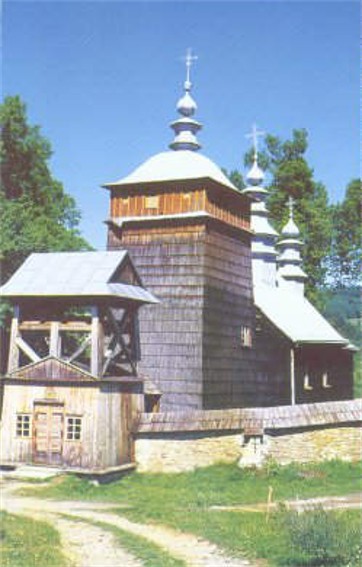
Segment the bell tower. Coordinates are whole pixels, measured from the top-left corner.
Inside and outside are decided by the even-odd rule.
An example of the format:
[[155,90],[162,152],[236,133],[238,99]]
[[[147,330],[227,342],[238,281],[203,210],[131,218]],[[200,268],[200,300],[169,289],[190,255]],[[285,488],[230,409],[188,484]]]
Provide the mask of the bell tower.
[[190,67],[195,58],[189,51],[186,57],[186,77],[183,94],[176,107],[181,116],[170,125],[176,134],[170,145],[171,151],[162,152],[150,158],[125,178],[104,185],[110,192],[110,216],[108,220],[108,249],[127,248],[144,284],[161,302],[150,310],[146,307],[140,317],[141,360],[140,369],[149,375],[162,392],[161,407],[162,411],[184,409],[212,409],[256,405],[253,365],[254,310],[252,296],[250,198],[240,192],[210,159],[199,153],[200,145],[196,136],[202,125],[194,119],[197,106],[191,95]]

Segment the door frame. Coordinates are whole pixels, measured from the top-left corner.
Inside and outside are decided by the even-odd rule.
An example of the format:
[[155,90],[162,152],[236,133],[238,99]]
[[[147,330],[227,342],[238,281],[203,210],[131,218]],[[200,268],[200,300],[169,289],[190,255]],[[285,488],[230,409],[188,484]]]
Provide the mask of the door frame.
[[[33,416],[32,423],[33,421],[32,450],[32,461],[37,464],[42,464],[46,466],[50,466],[52,465],[57,466],[62,465],[63,459],[64,434],[65,412],[64,402],[56,399],[39,399],[33,401]],[[45,457],[39,456],[40,451],[37,451],[37,418],[38,408],[42,408],[40,407],[46,408],[48,413],[47,422],[47,439],[49,440],[50,433],[49,428],[51,424],[49,417],[53,413],[52,409],[57,409],[61,415],[60,447],[60,451],[53,454],[58,456],[54,460],[51,458],[52,454],[49,447],[49,441],[47,444],[47,451],[43,453]]]

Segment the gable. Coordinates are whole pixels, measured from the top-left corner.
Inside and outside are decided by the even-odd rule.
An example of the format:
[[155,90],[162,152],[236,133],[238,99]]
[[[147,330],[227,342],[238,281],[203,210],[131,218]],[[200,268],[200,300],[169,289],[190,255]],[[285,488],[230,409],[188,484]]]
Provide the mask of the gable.
[[47,358],[20,368],[8,375],[7,378],[14,378],[26,381],[38,380],[51,382],[54,381],[70,382],[77,381],[83,382],[96,381],[96,377],[82,370],[74,365],[54,357],[47,357]]
[[133,264],[128,255],[122,263],[116,270],[110,279],[108,283],[118,283],[131,285],[138,286],[142,287],[142,283],[140,278]]

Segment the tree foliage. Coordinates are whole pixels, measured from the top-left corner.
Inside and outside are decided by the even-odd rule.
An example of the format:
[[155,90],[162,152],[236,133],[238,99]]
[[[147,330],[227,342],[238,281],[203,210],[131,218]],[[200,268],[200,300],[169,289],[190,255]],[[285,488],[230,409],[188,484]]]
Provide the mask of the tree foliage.
[[354,179],[347,186],[344,200],[336,205],[332,206],[333,224],[333,239],[332,252],[330,260],[330,279],[334,287],[349,287],[355,285],[361,285],[362,253],[362,198],[361,183],[360,179]]
[[305,156],[308,146],[308,136],[306,130],[293,130],[292,138],[283,142],[278,137],[267,135],[265,142],[265,150],[267,165],[272,177],[271,183],[269,187],[270,195],[268,206],[276,229],[280,231],[287,220],[288,213],[287,202],[290,195],[295,201],[294,214],[295,220],[300,230],[304,246],[302,251],[304,268],[308,275],[307,294],[316,300],[317,289],[325,282],[326,269],[325,258],[329,253],[332,237],[332,221],[326,188],[320,183],[315,181],[313,177],[313,171],[308,164]]
[[0,156],[1,160],[0,207],[0,237],[1,281],[6,281],[31,252],[91,249],[89,245],[81,236],[79,230],[80,215],[73,198],[64,191],[62,184],[53,177],[49,167],[49,161],[52,153],[49,141],[41,135],[39,127],[28,125],[25,105],[18,96],[4,98],[4,103],[0,106],[1,136]]
[[[268,201],[268,208],[270,212],[270,221],[279,233],[287,221],[288,215],[287,201],[291,195],[294,200],[294,218],[300,230],[304,246],[302,251],[304,268],[308,275],[307,293],[311,299],[318,302],[318,288],[324,284],[326,273],[325,257],[329,255],[332,241],[332,217],[326,189],[324,185],[314,180],[313,171],[308,164],[305,156],[308,146],[308,138],[307,131],[303,129],[293,130],[291,139],[283,141],[278,137],[269,134],[265,138],[264,150],[258,153],[258,162],[261,168],[270,173],[271,180],[267,187],[270,193]],[[245,165],[249,167],[253,161],[254,150],[250,150],[244,157]]]

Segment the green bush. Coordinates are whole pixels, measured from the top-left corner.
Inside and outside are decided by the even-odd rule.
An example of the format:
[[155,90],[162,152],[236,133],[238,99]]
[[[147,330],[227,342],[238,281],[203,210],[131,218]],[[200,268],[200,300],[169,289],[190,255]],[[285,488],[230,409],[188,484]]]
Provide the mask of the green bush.
[[335,565],[339,567],[358,565],[358,558],[362,556],[361,527],[355,523],[349,521],[349,515],[345,513],[328,511],[321,508],[317,508],[313,510],[301,513],[294,511],[283,512],[281,516],[282,526],[286,531],[290,539],[290,555],[287,559],[287,564],[292,565],[324,566]]

